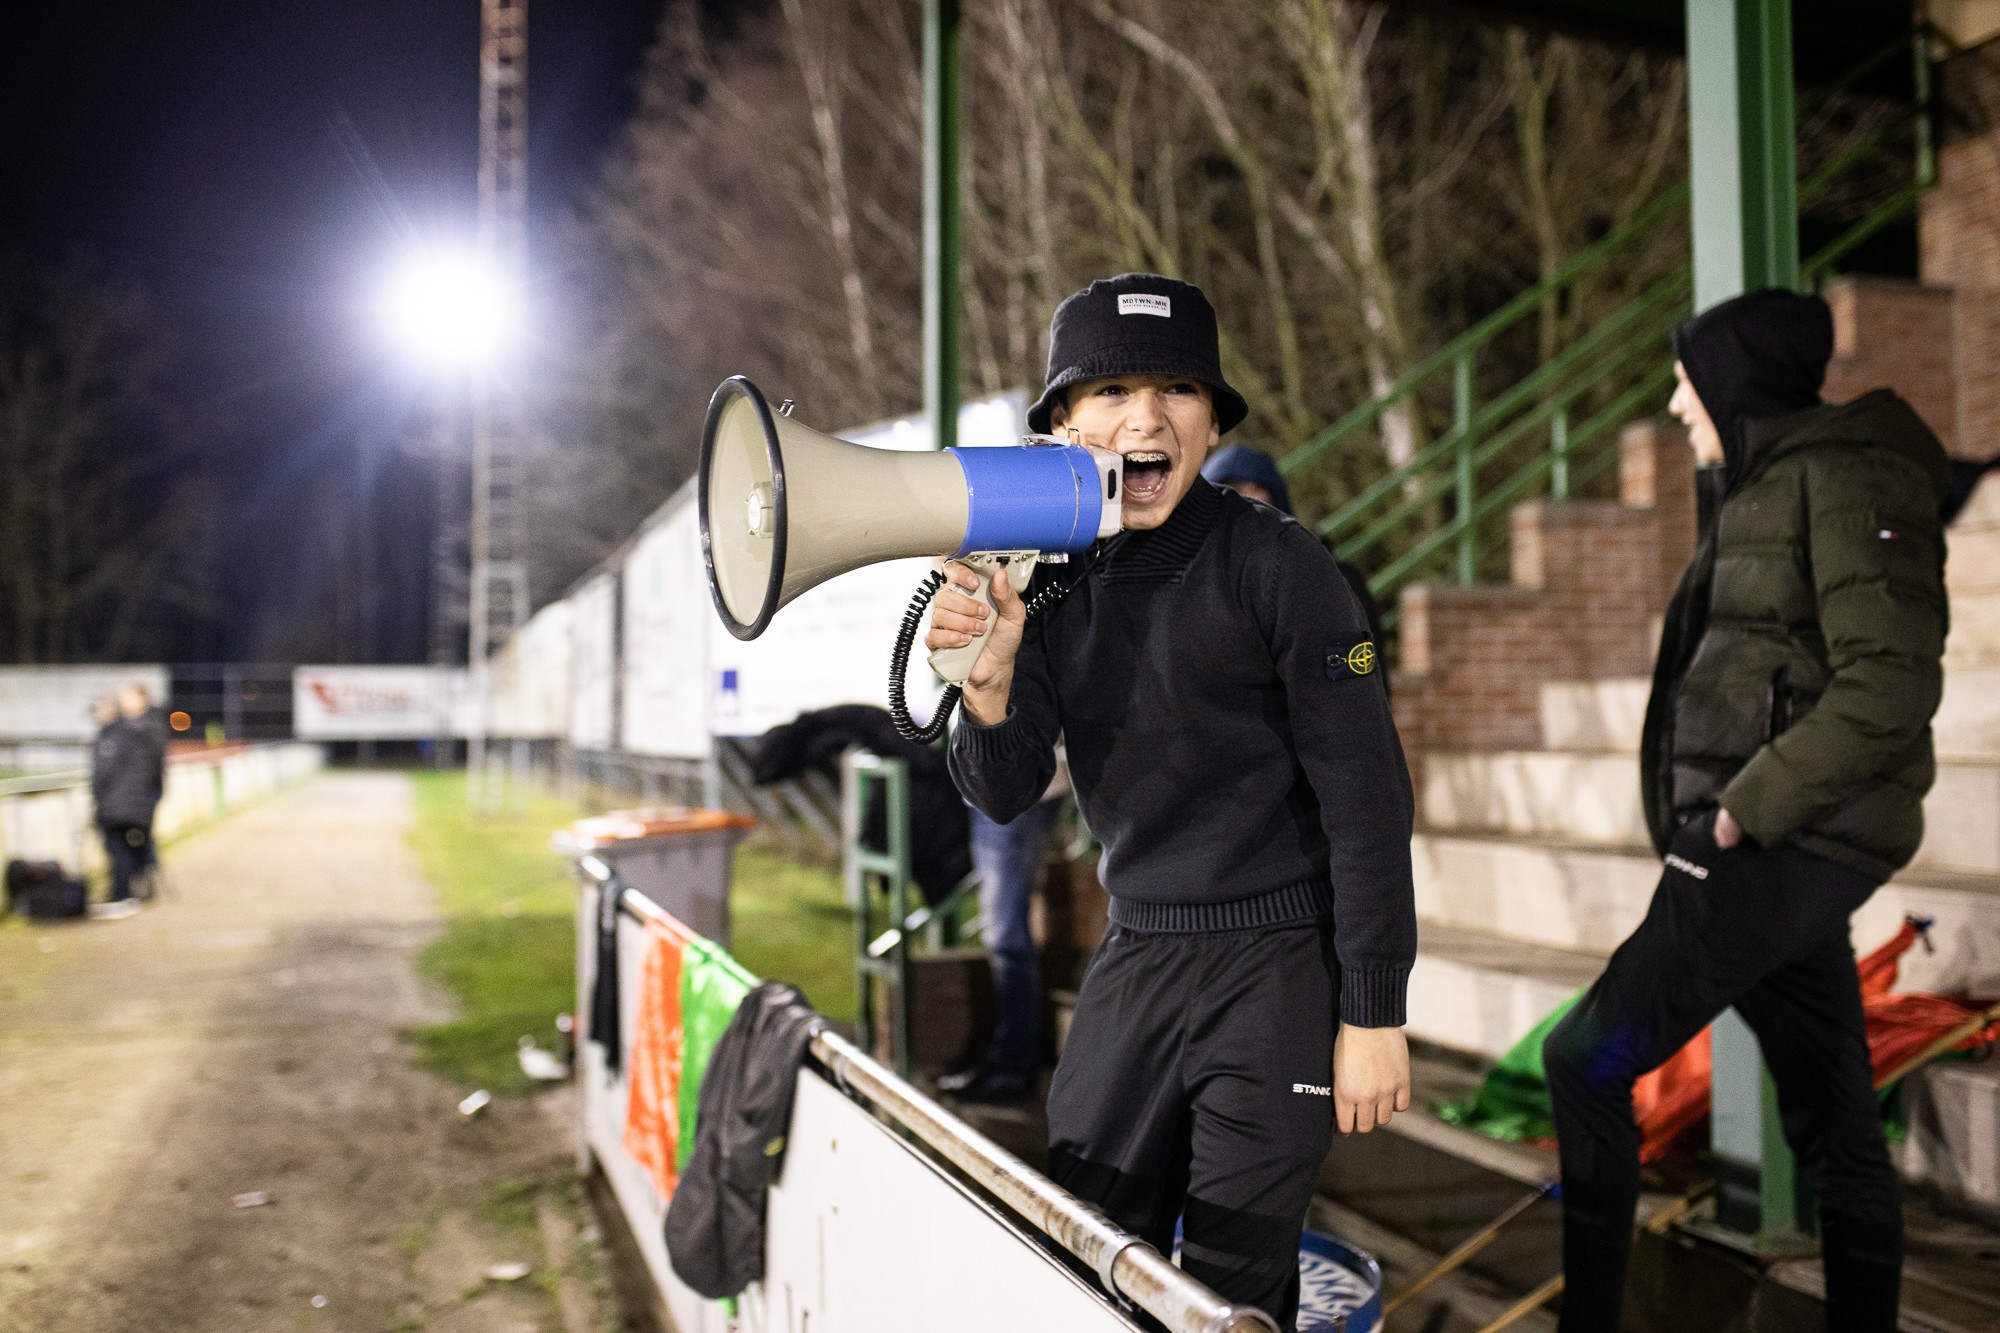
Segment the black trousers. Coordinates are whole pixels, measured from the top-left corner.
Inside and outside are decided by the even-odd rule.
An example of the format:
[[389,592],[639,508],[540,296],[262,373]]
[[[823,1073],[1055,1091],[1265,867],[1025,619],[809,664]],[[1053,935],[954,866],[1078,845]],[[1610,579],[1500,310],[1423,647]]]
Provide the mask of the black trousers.
[[150,827],[146,825],[126,824],[105,824],[100,828],[112,876],[110,901],[118,901],[132,897],[132,881],[155,862]]
[[1660,1065],[1731,1005],[1754,1031],[1775,1083],[1785,1138],[1818,1189],[1829,1328],[1837,1333],[1894,1330],[1899,1293],[1902,1237],[1898,1181],[1887,1151],[1872,1076],[1848,917],[1877,887],[1868,877],[1795,849],[1716,848],[1711,814],[1691,820],[1677,835],[1645,920],[1612,956],[1604,973],[1546,1040],[1543,1049],[1561,1153],[1566,1283],[1561,1324],[1564,1333],[1614,1333],[1618,1328],[1638,1188],[1640,1139],[1630,1102],[1635,1079]]
[[1048,1102],[1052,1178],[1167,1255],[1172,1250],[1176,1220],[1182,1223],[1182,1268],[1231,1301],[1264,1309],[1287,1331],[1294,1327],[1299,1297],[1299,1247],[1305,1216],[1332,1135],[1331,1062],[1339,986],[1330,925],[1308,924],[1213,934],[1146,934],[1113,926],[1090,964]]

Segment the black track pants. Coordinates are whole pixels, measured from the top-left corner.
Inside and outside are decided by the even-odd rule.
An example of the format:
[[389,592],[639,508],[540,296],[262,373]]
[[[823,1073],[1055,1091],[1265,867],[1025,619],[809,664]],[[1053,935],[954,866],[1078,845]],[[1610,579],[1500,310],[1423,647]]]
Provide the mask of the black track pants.
[[1166,1254],[1172,1249],[1176,1219],[1183,1219],[1182,1267],[1228,1300],[1265,1309],[1286,1330],[1293,1328],[1299,1296],[1298,1250],[1307,1208],[1332,1135],[1331,1063],[1338,986],[1330,925],[1309,924],[1214,934],[1145,934],[1113,926],[1090,964],[1049,1098],[1050,1166],[1054,1180]]
[[1543,1044],[1562,1161],[1565,1283],[1563,1333],[1616,1333],[1638,1189],[1640,1141],[1630,1099],[1636,1078],[1658,1066],[1732,1004],[1753,1030],[1775,1081],[1785,1137],[1818,1189],[1827,1285],[1828,1327],[1836,1333],[1887,1333],[1895,1328],[1901,1257],[1901,1218],[1897,1178],[1885,1147],[1847,918],[1873,892],[1874,880],[1795,849],[1716,848],[1712,814],[1694,819],[1679,832],[1644,922],[1614,953],[1604,973]]

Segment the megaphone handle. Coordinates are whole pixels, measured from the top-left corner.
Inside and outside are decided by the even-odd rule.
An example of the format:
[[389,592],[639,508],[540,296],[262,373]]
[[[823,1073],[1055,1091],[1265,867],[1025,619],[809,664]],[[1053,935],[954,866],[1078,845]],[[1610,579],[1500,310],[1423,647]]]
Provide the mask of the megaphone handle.
[[[954,590],[973,599],[990,610],[992,605],[990,582],[993,574],[1004,567],[1016,593],[1024,593],[1032,577],[1037,552],[985,553],[972,553],[958,561],[979,574],[979,587],[971,592],[954,583],[947,585]],[[987,628],[965,646],[935,651],[929,655],[928,662],[934,672],[949,684],[964,685],[995,622],[990,615],[986,622]]]

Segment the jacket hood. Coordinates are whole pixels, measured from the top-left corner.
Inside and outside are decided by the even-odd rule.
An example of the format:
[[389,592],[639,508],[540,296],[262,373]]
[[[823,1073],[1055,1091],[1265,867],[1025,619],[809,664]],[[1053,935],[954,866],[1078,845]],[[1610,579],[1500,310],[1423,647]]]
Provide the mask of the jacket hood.
[[1832,315],[1823,299],[1772,287],[1750,292],[1723,302],[1678,326],[1673,337],[1674,352],[1720,435],[1731,487],[1748,474],[1744,435],[1748,421],[1793,414],[1818,404],[1833,346]]
[[1875,389],[1845,404],[1825,404],[1785,416],[1750,421],[1742,432],[1740,467],[1733,467],[1733,483],[1757,475],[1781,458],[1814,446],[1866,444],[1889,449],[1915,462],[1933,482],[1941,509],[1951,489],[1951,466],[1940,441],[1909,404],[1889,389]]
[[1201,475],[1213,484],[1225,486],[1235,482],[1245,482],[1261,486],[1271,495],[1276,508],[1289,516],[1293,512],[1287,484],[1276,462],[1262,451],[1240,444],[1229,444],[1215,451],[1201,468]]

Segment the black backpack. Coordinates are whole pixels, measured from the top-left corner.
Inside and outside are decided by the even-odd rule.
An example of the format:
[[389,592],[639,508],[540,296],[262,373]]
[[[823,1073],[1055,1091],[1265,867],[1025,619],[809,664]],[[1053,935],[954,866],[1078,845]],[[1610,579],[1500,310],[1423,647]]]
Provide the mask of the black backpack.
[[67,876],[57,861],[29,861],[16,859],[8,861],[5,871],[5,895],[8,909],[34,919],[57,919],[85,916],[87,905],[87,887],[83,880]]
[[664,1239],[672,1269],[693,1291],[712,1300],[733,1297],[764,1275],[766,1191],[782,1171],[797,1075],[812,1037],[825,1023],[793,985],[765,981],[748,993],[715,1047],[699,1088],[695,1143],[663,1220]]

